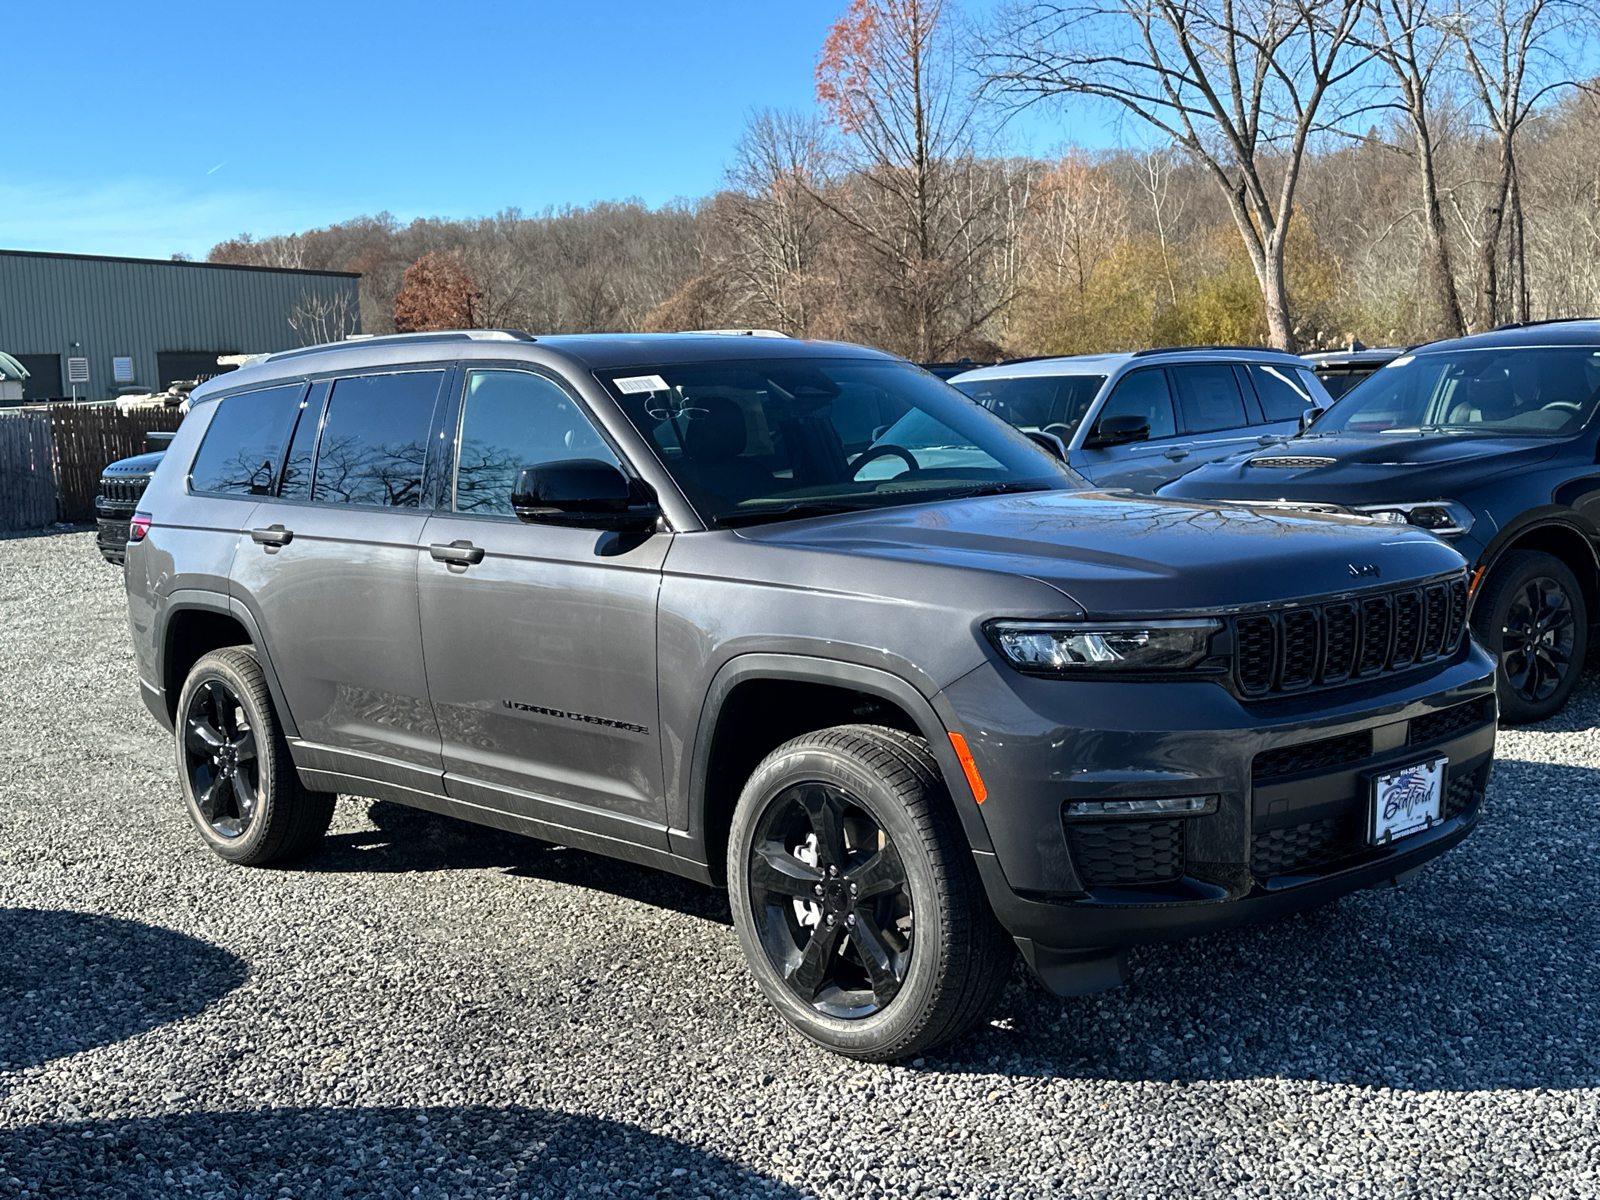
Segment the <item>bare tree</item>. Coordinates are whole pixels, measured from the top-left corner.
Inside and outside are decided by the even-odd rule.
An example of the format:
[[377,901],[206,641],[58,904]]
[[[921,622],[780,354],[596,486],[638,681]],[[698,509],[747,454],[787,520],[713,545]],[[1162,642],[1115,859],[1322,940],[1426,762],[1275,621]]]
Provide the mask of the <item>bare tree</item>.
[[346,292],[341,291],[330,296],[320,296],[311,292],[304,292],[287,319],[303,346],[344,341],[346,336],[360,331],[359,307]]
[[988,65],[991,84],[1024,101],[1076,94],[1111,102],[1162,133],[1203,166],[1225,197],[1260,286],[1271,343],[1288,350],[1297,346],[1284,272],[1284,251],[1302,165],[1312,135],[1329,116],[1323,110],[1331,92],[1367,61],[1352,41],[1364,0],[1081,0],[1077,4],[1035,3],[1011,12]]

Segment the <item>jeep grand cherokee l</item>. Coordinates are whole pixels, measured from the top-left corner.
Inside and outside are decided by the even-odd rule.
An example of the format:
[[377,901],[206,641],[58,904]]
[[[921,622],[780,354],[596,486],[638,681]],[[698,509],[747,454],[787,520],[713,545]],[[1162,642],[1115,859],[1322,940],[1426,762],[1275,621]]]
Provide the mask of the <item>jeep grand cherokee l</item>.
[[1094,493],[1044,448],[908,362],[845,344],[690,335],[541,337],[482,331],[403,336],[282,353],[206,385],[146,492],[125,571],[143,699],[174,736],[185,803],[202,839],[225,860],[257,865],[305,852],[327,828],[336,792],[388,799],[727,885],[739,943],[765,996],[805,1036],[848,1055],[881,1060],[910,1055],[972,1027],[999,996],[1017,947],[1046,986],[1070,995],[1118,984],[1129,947],[1291,911],[1407,875],[1466,836],[1477,819],[1495,742],[1492,662],[1465,634],[1466,578],[1461,556],[1428,533],[1350,517],[1278,514]]

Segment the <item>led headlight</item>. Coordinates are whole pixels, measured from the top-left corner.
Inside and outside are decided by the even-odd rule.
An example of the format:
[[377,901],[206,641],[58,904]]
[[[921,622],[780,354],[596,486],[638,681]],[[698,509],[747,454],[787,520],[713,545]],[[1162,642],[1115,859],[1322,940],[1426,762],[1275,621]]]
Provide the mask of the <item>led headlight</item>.
[[1091,622],[992,621],[986,628],[1000,652],[1019,670],[1034,673],[1105,673],[1172,670],[1194,666],[1207,656],[1211,636],[1222,626],[1215,618],[1153,621]]
[[1459,536],[1469,531],[1475,520],[1473,513],[1464,505],[1451,499],[1378,505],[1357,506],[1354,511],[1370,517],[1396,524],[1408,524],[1422,528],[1443,537]]

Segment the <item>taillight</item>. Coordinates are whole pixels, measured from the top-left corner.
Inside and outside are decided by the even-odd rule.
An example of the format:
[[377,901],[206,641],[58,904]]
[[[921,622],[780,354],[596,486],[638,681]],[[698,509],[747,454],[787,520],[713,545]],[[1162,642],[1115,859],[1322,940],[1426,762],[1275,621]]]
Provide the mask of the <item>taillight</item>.
[[152,525],[152,518],[150,514],[136,512],[130,521],[128,540],[131,543],[143,540]]

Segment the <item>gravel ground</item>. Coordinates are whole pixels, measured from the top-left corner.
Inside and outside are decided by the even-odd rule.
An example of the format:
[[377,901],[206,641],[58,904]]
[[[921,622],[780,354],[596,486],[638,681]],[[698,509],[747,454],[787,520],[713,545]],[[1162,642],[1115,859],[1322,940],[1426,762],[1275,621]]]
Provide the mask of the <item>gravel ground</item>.
[[168,741],[138,703],[118,572],[99,561],[88,533],[0,539],[0,1196],[1104,1196],[1600,1196],[1600,911],[1590,867],[1600,840],[1600,691],[1592,677],[1563,718],[1504,736],[1484,827],[1404,889],[1362,893],[1310,914],[1189,943],[1136,951],[1131,985],[1104,996],[1062,1002],[1017,976],[993,1025],[906,1067],[864,1067],[807,1047],[775,1019],[742,969],[723,895],[670,877],[369,801],[342,799],[325,849],[293,870],[230,868],[203,849],[181,810]]

